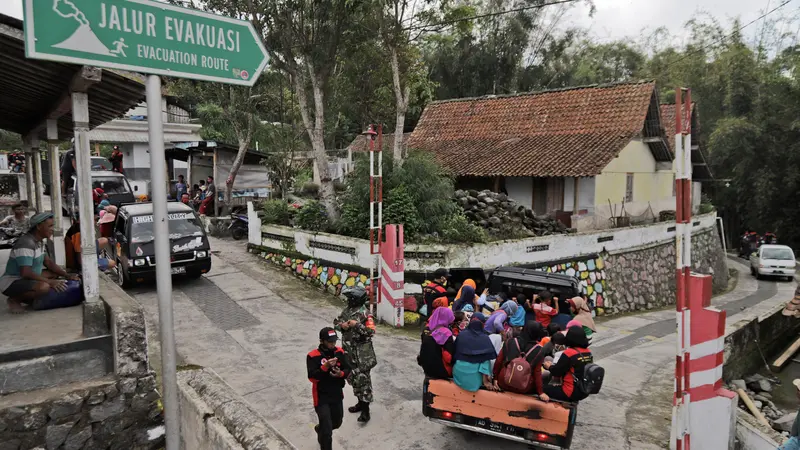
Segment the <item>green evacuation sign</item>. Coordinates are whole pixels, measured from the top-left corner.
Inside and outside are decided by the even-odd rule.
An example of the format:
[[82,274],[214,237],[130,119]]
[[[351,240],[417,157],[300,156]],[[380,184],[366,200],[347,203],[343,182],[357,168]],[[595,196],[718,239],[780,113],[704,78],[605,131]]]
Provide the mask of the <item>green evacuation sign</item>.
[[250,86],[254,84],[267,63],[267,53],[257,33],[249,22],[170,5],[152,0],[24,0],[24,19],[26,54],[29,58],[41,59],[169,76]]

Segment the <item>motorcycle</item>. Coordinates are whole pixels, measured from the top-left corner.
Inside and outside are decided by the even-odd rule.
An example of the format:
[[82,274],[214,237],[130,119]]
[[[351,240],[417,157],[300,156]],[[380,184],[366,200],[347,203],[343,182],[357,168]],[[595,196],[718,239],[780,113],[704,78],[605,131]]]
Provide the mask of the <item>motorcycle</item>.
[[232,237],[236,240],[240,240],[248,235],[249,220],[247,215],[239,214],[231,214],[231,223],[228,228],[230,230]]

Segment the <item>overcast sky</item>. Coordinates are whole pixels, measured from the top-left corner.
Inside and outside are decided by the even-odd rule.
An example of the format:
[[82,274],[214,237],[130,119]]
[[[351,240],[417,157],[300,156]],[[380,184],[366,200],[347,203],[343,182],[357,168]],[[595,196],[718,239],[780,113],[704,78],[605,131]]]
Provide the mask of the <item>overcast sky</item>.
[[[590,29],[591,35],[602,41],[627,37],[638,37],[643,29],[652,30],[662,26],[667,27],[673,35],[680,36],[685,22],[704,13],[708,13],[719,19],[726,26],[732,18],[740,17],[743,24],[748,22],[784,2],[786,0],[594,0],[596,11],[592,18],[588,18],[588,8],[582,5],[575,8],[564,22],[569,25],[579,25]],[[0,0],[0,13],[19,18],[22,18],[22,0]],[[797,12],[798,6],[791,3],[769,17],[774,18],[778,16]],[[760,23],[756,23],[747,30],[748,34],[759,28]]]

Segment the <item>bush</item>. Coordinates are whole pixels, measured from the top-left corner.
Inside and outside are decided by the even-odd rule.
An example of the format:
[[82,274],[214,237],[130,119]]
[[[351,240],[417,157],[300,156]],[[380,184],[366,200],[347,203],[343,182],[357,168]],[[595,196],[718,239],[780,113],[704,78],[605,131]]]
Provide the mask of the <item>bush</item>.
[[403,224],[404,236],[412,240],[419,232],[421,221],[418,211],[410,194],[404,185],[400,185],[389,192],[386,201],[387,205],[383,213],[383,221],[387,224]]
[[327,211],[322,203],[315,201],[310,201],[297,212],[294,222],[296,226],[309,231],[327,231],[330,227],[330,223]]
[[463,213],[449,215],[443,222],[443,227],[440,233],[441,237],[444,242],[455,243],[484,243],[488,241],[488,236],[485,230],[479,226],[470,222]]
[[290,225],[291,214],[289,206],[285,200],[266,200],[261,202],[259,208],[263,213],[262,222],[266,224],[285,225]]
[[[383,191],[388,194],[384,200],[384,224],[393,223],[403,223],[406,236],[442,235],[443,229],[453,226],[447,223],[460,209],[452,200],[454,189],[453,179],[434,160],[430,154],[422,152],[412,152],[400,167],[395,168],[392,158],[384,158],[383,177],[384,182]],[[353,237],[364,238],[368,235],[369,219],[369,158],[362,157],[356,161],[355,169],[346,179],[347,190],[340,196],[341,216],[337,226],[340,233]]]
[[335,192],[340,193],[344,192],[347,190],[347,186],[345,183],[338,181],[334,181],[334,188]]

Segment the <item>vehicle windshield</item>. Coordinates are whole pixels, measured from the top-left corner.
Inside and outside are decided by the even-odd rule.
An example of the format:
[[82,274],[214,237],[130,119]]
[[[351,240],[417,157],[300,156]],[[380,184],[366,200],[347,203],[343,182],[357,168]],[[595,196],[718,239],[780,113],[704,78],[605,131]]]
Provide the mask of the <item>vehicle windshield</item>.
[[[192,212],[187,213],[173,213],[169,214],[169,224],[170,240],[186,237],[194,237],[203,235],[203,230],[199,220]],[[153,215],[147,215],[145,216],[135,216],[132,218],[131,233],[131,243],[146,243],[154,241],[153,222]]]
[[123,177],[92,177],[92,189],[101,188],[105,194],[113,195],[114,194],[123,194],[130,193],[131,191],[128,185]]
[[762,259],[777,260],[794,260],[794,256],[792,251],[787,248],[764,248],[762,252]]
[[111,171],[113,168],[111,162],[107,158],[97,157],[92,157],[91,162],[91,171]]

